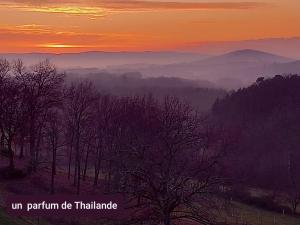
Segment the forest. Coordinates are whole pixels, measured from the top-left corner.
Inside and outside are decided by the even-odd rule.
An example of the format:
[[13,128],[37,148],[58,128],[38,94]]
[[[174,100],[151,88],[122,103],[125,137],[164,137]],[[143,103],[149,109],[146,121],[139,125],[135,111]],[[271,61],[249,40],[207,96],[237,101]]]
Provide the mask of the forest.
[[[134,77],[114,78],[119,86],[111,85],[115,91],[105,90],[101,86],[102,78],[89,79],[85,77],[72,77],[68,74],[60,72],[48,60],[29,67],[24,65],[20,59],[12,62],[0,59],[0,194],[1,198],[8,194],[28,195],[35,193],[54,195],[59,194],[81,195],[90,194],[117,193],[123,195],[134,210],[124,218],[111,220],[100,219],[96,220],[64,218],[56,219],[50,218],[37,224],[62,225],[108,224],[171,225],[175,224],[226,225],[257,225],[282,224],[278,220],[292,225],[299,223],[298,206],[300,202],[300,170],[299,165],[300,79],[299,75],[277,75],[272,78],[259,77],[251,86],[228,92],[216,89],[195,87],[188,82],[169,78],[160,78],[144,80]],[[261,215],[254,219],[235,209],[241,204],[272,213],[272,223],[262,222],[265,218]],[[123,91],[116,91],[126,80],[130,85],[123,85]],[[139,87],[138,91],[131,91],[133,86]],[[167,92],[162,81],[167,83]],[[133,81],[142,85],[132,84]]]

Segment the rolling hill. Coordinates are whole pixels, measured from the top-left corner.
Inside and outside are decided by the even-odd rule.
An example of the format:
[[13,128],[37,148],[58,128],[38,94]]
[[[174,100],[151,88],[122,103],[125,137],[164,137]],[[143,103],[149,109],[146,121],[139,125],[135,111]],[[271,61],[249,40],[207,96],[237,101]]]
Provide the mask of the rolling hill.
[[122,74],[127,73],[140,73],[144,77],[176,77],[180,78],[204,81],[211,84],[216,87],[228,89],[235,89],[246,86],[254,82],[260,76],[269,77],[278,74],[293,74],[300,73],[300,61],[290,58],[261,51],[246,49],[215,56],[211,56],[195,53],[165,52],[90,52],[76,53],[54,54],[35,53],[21,54],[0,54],[0,58],[7,58],[9,61],[17,58],[23,59],[26,64],[32,64],[44,59],[48,59],[62,69],[72,73],[87,74],[95,74],[105,72]]
[[65,53],[61,54],[41,53],[28,53],[20,54],[14,53],[0,54],[0,58],[5,58],[9,60],[21,59],[27,64],[33,64],[37,62],[42,60],[49,59],[52,63],[56,64],[60,68],[95,68],[102,69],[108,66],[118,66],[130,64],[151,64],[162,65],[166,64],[184,62],[188,62],[192,61],[196,59],[200,60],[205,58],[208,56],[202,54],[194,53],[166,52],[84,52],[80,53]]
[[264,52],[252,50],[238,50],[240,51],[231,52],[223,55],[211,57],[201,60],[197,60],[192,62],[153,66],[140,68],[135,69],[146,76],[168,76],[183,77],[189,79],[198,79],[207,80],[216,84],[217,86],[229,89],[241,87],[253,83],[259,76],[266,76],[266,77],[278,74],[299,73],[300,71],[300,61],[296,61],[293,59]]

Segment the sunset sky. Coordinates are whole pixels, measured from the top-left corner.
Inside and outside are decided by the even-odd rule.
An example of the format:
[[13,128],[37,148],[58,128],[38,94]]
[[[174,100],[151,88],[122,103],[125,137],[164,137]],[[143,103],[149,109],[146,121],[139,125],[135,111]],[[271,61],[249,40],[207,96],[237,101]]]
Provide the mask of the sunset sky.
[[40,0],[15,1],[9,0],[0,1],[0,52],[71,52],[94,51],[143,51],[174,50],[194,46],[204,45],[210,42],[248,40],[270,38],[300,37],[300,0],[294,0],[174,0],[165,1],[161,0],[59,0],[54,1]]

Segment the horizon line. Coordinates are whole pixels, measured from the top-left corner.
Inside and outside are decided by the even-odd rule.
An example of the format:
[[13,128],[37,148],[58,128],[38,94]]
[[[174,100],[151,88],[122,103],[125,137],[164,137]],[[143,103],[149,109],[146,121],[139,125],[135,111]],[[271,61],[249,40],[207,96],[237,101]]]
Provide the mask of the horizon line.
[[[194,47],[190,46],[189,47],[183,48],[177,48],[166,50],[133,50],[119,50],[121,51],[113,50],[106,51],[104,50],[97,50],[75,51],[58,52],[44,51],[36,51],[28,52],[30,51],[10,52],[1,52],[0,50],[0,54],[45,54],[54,55],[71,54],[92,53],[188,53],[201,54],[205,54],[205,52],[198,52],[194,50],[200,51],[200,49],[195,49],[195,50],[191,49]],[[201,42],[203,45],[203,43],[207,45],[214,44],[227,43],[229,44],[243,42],[259,41],[276,40],[287,40],[300,39],[300,36],[296,36],[292,37],[269,37],[265,38],[249,39],[240,40],[214,41],[204,41],[192,44],[196,48],[196,45],[201,48]],[[253,48],[249,48],[245,47],[246,48],[241,48],[241,50],[246,49],[251,49]],[[63,49],[65,48],[60,48]],[[235,51],[237,50],[232,50]],[[260,51],[262,50],[257,50]]]

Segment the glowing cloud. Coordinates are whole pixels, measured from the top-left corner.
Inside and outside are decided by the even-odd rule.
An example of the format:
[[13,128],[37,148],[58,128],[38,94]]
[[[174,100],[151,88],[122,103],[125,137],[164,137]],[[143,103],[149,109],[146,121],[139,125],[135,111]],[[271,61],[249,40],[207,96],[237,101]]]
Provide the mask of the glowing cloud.
[[18,1],[13,3],[5,2],[0,4],[0,6],[5,7],[10,7],[17,8],[21,10],[37,12],[58,13],[63,13],[77,15],[82,15],[103,16],[106,12],[111,11],[141,11],[164,10],[197,10],[220,9],[251,9],[267,5],[266,3],[256,2],[229,2],[199,2],[165,1],[153,1],[131,0],[104,0],[102,1],[50,1]]
[[28,11],[35,12],[54,13],[61,13],[75,15],[87,15],[95,17],[101,17],[105,15],[105,10],[101,8],[93,7],[81,7],[71,6],[69,7],[38,7],[40,8],[29,7],[23,8],[23,10]]
[[52,43],[48,43],[46,44],[42,44],[36,45],[37,47],[48,48],[83,48],[87,46],[82,45],[76,45],[66,44]]
[[281,1],[275,0],[2,0],[0,4],[0,34],[1,52],[29,52],[33,51],[52,52],[105,51],[143,51],[184,49],[195,44],[224,41],[234,41],[280,37],[295,37],[300,36],[299,25],[300,18],[299,13],[300,1],[292,0]]
[[106,0],[99,4],[104,7],[113,10],[127,11],[134,10],[197,10],[220,9],[250,9],[260,7],[266,5],[265,3],[253,2],[196,2],[189,2],[171,1],[167,2],[155,1],[136,1],[132,0],[116,1],[110,1]]

